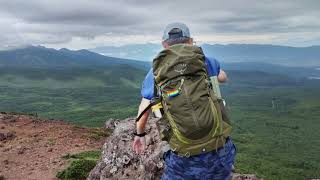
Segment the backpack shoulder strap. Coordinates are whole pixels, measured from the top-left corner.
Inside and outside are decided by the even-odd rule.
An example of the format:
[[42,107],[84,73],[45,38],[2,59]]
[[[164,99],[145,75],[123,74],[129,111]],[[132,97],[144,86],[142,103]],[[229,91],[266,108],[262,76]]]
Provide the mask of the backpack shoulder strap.
[[138,122],[145,113],[146,111],[147,113],[147,109],[148,111],[154,104],[155,103],[150,103],[139,115],[136,119],[136,122]]
[[[138,122],[145,113],[146,112],[154,105],[157,103],[151,100],[150,104],[142,111],[136,119],[136,122]],[[153,97],[157,97],[158,96],[158,92],[157,87],[155,81],[154,82],[153,93]]]

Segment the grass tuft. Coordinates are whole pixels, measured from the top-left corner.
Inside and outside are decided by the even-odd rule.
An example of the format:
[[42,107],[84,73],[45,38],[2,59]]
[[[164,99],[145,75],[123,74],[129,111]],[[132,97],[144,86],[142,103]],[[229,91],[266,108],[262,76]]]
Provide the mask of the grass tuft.
[[91,170],[96,166],[97,161],[100,157],[101,152],[99,151],[86,151],[88,152],[83,152],[76,154],[67,154],[62,157],[62,158],[66,159],[70,159],[71,161],[70,165],[65,169],[61,171],[59,171],[56,175],[57,178],[63,180],[85,180],[89,174]]

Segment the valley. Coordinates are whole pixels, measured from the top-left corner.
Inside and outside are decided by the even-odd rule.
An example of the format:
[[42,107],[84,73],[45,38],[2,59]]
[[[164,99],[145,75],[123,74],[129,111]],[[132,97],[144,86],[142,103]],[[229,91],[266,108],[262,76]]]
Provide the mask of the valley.
[[[265,179],[308,179],[320,176],[319,156],[320,138],[318,131],[320,127],[319,119],[320,115],[320,81],[316,79],[307,77],[319,77],[318,70],[311,71],[307,68],[290,67],[252,62],[244,63],[222,63],[222,67],[229,74],[229,82],[221,86],[233,124],[233,132],[232,136],[238,149],[236,168],[238,172],[255,174]],[[122,119],[136,116],[138,105],[141,97],[139,89],[150,64],[132,61],[133,64],[111,59],[112,63],[103,62],[106,57],[92,63],[77,52],[68,51],[69,57],[81,56],[83,60],[75,64],[71,58],[72,63],[54,64],[47,59],[32,52],[28,57],[38,57],[41,66],[25,59],[24,63],[7,62],[0,60],[0,112],[19,112],[37,114],[40,118],[62,120],[76,125],[88,127],[102,127],[109,118]],[[54,55],[62,52],[52,50]],[[24,53],[23,57],[27,57]]]

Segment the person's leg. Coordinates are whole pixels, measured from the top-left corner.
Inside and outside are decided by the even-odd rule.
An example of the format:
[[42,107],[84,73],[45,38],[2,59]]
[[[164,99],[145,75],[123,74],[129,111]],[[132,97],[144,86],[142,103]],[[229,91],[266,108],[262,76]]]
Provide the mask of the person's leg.
[[206,179],[207,173],[208,168],[210,163],[207,163],[207,154],[209,153],[204,154],[187,157],[182,157],[170,152],[169,154],[165,155],[165,169],[162,178],[162,180],[192,180],[199,180]]
[[193,179],[198,180],[196,179],[203,180],[227,180],[231,179],[231,173],[235,158],[236,154],[236,150],[234,145],[229,138],[224,147],[219,149],[217,153],[216,151],[203,154],[189,157],[189,158],[185,157],[181,157],[174,154],[173,152],[169,151],[164,155],[165,165],[164,172],[161,179],[164,180],[178,180]]
[[229,138],[226,143],[224,147],[224,148],[219,149],[217,153],[218,159],[215,163],[215,167],[214,172],[211,179],[214,180],[231,180],[232,167],[235,161],[236,151],[235,145],[233,144],[231,139]]
[[173,157],[173,156],[177,156],[172,153],[174,152],[168,151],[164,154],[164,156],[165,168],[163,174],[161,178],[161,180],[184,180],[183,168],[182,164],[183,164],[182,160],[178,159],[177,157]]

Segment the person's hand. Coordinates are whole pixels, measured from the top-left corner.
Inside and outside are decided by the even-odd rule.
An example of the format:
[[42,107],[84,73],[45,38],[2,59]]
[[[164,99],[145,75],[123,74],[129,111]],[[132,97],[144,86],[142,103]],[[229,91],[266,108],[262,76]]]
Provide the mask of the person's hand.
[[218,77],[217,77],[219,82],[222,83],[226,82],[228,79],[226,72],[221,69],[219,73]]
[[144,152],[145,148],[146,140],[145,142],[145,137],[143,137],[135,136],[132,147],[134,151],[138,154],[142,154]]

